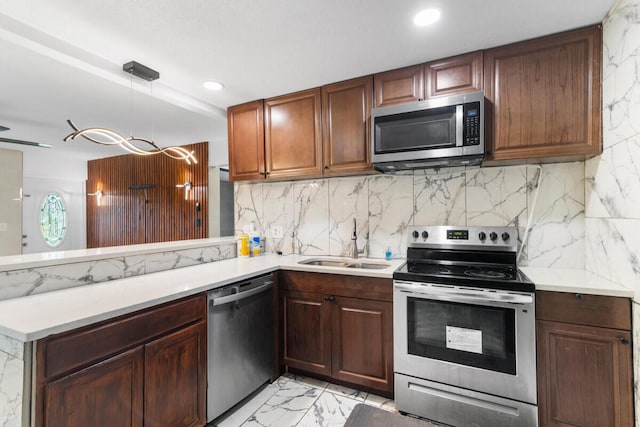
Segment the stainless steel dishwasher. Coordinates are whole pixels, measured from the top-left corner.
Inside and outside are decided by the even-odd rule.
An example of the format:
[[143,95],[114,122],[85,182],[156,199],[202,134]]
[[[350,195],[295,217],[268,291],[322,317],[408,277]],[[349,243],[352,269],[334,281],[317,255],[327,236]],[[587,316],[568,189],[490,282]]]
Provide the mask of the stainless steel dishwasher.
[[207,422],[215,419],[253,392],[270,379],[274,371],[273,298],[273,274],[271,273],[210,291],[208,295],[208,367]]

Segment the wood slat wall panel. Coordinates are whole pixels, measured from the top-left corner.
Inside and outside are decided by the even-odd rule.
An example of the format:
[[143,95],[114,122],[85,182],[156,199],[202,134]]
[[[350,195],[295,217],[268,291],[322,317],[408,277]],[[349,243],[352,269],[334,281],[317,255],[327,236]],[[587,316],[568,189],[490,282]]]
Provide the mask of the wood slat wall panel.
[[[208,142],[203,142],[182,146],[194,153],[199,163],[190,165],[163,155],[148,156],[126,155],[89,161],[88,166],[87,192],[92,193],[100,190],[105,194],[99,207],[95,196],[87,196],[87,248],[201,238],[208,237],[207,211],[208,207]],[[183,184],[187,181],[191,181],[193,186],[186,201],[184,189],[175,187],[176,184]],[[153,188],[132,190],[129,186],[152,184]],[[196,203],[200,203],[200,211],[196,212]],[[195,223],[200,217],[200,227]]]

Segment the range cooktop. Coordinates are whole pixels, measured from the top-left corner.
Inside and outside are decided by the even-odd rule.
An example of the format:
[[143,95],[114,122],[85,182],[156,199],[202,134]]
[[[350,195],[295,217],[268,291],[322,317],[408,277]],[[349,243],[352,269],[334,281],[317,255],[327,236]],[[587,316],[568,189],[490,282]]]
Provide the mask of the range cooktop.
[[409,241],[407,255],[407,262],[394,272],[394,279],[418,282],[531,292],[535,290],[533,282],[517,268],[517,230],[513,227],[459,227],[437,226],[415,226],[409,228]]

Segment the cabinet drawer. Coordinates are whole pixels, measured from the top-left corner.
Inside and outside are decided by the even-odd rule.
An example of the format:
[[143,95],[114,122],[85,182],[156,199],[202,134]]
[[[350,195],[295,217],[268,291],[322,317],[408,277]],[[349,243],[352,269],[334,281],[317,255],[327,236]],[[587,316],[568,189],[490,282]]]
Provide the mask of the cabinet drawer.
[[44,377],[48,380],[63,374],[77,370],[125,350],[149,341],[156,337],[202,319],[206,318],[206,296],[203,294],[138,312],[119,317],[82,328],[48,337],[38,342],[38,353],[44,357],[38,360],[44,360]]
[[393,299],[393,287],[391,279],[346,275],[289,271],[280,271],[281,284],[285,290],[292,291],[317,293],[337,296],[354,297],[364,299],[387,301],[391,302]]
[[541,320],[546,320],[588,325],[627,330],[631,330],[631,311],[630,300],[626,298],[594,295],[559,292],[536,291],[536,319]]

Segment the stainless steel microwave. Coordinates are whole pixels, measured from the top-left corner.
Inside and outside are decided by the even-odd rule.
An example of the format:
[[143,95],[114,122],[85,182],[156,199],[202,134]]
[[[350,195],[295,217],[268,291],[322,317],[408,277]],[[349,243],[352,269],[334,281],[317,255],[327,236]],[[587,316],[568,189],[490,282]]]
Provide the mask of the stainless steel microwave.
[[373,109],[371,114],[372,132],[372,161],[376,169],[385,172],[401,170],[461,165],[476,165],[481,163],[484,155],[484,109],[485,101],[483,91],[446,97],[411,103]]

